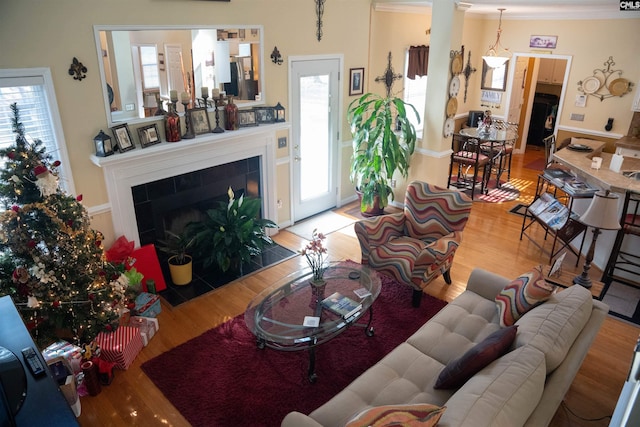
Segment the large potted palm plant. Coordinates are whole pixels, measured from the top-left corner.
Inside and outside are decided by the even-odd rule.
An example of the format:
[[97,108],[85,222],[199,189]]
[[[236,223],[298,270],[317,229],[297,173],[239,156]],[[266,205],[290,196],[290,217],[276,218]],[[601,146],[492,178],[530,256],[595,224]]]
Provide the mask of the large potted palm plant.
[[347,119],[350,125],[353,139],[353,152],[351,163],[350,178],[361,198],[361,212],[371,215],[381,214],[389,201],[389,196],[394,197],[391,182],[396,171],[406,180],[411,156],[415,150],[416,136],[415,128],[409,118],[409,114],[415,114],[418,124],[420,120],[417,110],[410,104],[399,98],[388,96],[384,97],[373,93],[368,93],[351,102],[348,108]]

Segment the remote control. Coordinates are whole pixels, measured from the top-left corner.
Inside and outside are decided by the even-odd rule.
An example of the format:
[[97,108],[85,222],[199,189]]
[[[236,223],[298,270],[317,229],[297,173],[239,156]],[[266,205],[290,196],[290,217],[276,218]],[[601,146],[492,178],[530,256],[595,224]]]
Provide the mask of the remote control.
[[36,378],[46,373],[45,369],[37,355],[34,349],[30,347],[27,347],[22,350],[23,355],[26,363],[29,369]]

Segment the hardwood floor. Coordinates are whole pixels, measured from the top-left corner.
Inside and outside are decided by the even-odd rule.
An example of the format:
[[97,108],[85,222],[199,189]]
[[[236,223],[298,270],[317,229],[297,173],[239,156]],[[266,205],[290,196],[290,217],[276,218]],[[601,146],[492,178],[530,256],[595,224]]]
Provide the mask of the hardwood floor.
[[[158,425],[171,426],[188,426],[187,422],[139,368],[142,363],[242,313],[251,299],[269,284],[305,265],[299,256],[260,272],[228,285],[201,297],[174,308],[164,302],[159,317],[160,330],[139,355],[127,371],[118,371],[112,384],[104,387],[97,397],[82,397],[82,413],[78,420],[82,426]],[[449,286],[440,278],[428,287],[427,293],[449,302],[464,290],[467,278],[473,268],[481,267],[507,277],[514,277],[535,265],[548,263],[548,258],[533,244],[525,239],[519,240],[522,217],[508,212],[517,203],[530,203],[533,197],[538,172],[523,166],[544,155],[542,151],[528,150],[527,154],[513,155],[511,182],[520,190],[519,200],[503,203],[475,202],[464,235],[464,240],[457,253],[451,273],[453,283]],[[551,425],[557,427],[588,425],[593,426],[608,426],[609,419],[586,423],[585,419],[594,419],[612,414],[630,365],[633,348],[640,332],[640,328],[608,316]],[[326,242],[332,260],[360,259],[359,247],[354,235],[340,231],[329,234]],[[306,241],[284,229],[274,238],[278,243],[293,250],[299,250]],[[568,255],[563,268],[581,271],[582,259],[579,268],[574,267],[575,259]],[[211,390],[212,399],[225,390]],[[591,269],[592,278],[599,277],[600,273]],[[350,206],[336,210],[344,213]],[[577,417],[565,409],[565,404]]]

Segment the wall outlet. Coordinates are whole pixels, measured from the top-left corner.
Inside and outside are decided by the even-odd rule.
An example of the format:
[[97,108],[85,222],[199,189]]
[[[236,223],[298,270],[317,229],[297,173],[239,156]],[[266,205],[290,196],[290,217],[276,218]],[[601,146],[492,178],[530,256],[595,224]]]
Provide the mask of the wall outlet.
[[135,107],[135,104],[133,103],[129,103],[131,104],[126,104],[125,106],[125,110],[128,111],[134,111]]
[[279,138],[278,139],[278,148],[286,148],[287,144],[287,138],[285,137],[281,137]]
[[584,119],[585,115],[583,114],[571,113],[570,120],[577,121],[584,121]]

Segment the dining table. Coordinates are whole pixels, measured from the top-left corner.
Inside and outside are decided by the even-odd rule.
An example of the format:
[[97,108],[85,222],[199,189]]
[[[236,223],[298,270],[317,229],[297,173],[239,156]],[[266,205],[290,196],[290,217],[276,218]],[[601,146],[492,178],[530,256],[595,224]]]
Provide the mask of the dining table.
[[500,179],[505,167],[505,155],[508,143],[514,144],[517,139],[518,135],[515,129],[508,127],[504,129],[491,128],[487,132],[484,128],[472,127],[463,128],[458,131],[458,135],[467,138],[473,138],[479,140],[484,151],[490,158],[490,171],[495,172],[496,176],[496,188],[500,188]]

